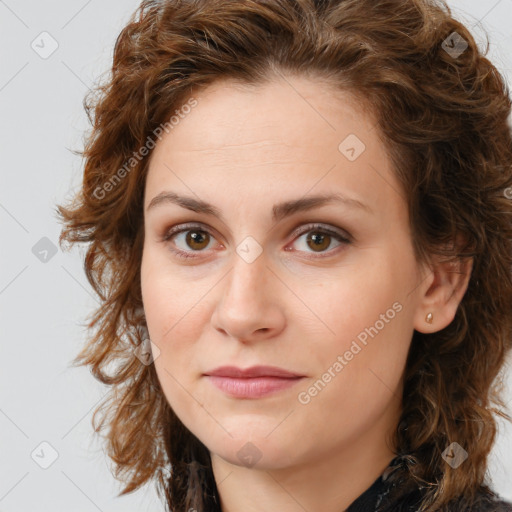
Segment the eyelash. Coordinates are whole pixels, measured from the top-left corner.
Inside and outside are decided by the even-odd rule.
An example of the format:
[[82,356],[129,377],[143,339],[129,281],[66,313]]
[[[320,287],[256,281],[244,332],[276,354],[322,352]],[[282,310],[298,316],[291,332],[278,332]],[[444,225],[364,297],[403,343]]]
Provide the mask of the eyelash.
[[[352,244],[352,240],[348,237],[338,232],[325,227],[321,224],[312,223],[306,226],[298,232],[294,233],[297,238],[307,233],[312,232],[330,236],[346,245]],[[206,233],[213,237],[212,233],[208,230],[197,224],[185,224],[178,228],[174,228],[166,232],[161,239],[162,242],[168,242],[178,234],[189,231],[198,231]],[[189,254],[192,252],[205,252],[203,251],[185,251],[178,249],[171,248],[170,250],[179,258],[184,259],[192,259],[200,256]],[[326,257],[328,256],[315,256],[307,258],[315,259]]]

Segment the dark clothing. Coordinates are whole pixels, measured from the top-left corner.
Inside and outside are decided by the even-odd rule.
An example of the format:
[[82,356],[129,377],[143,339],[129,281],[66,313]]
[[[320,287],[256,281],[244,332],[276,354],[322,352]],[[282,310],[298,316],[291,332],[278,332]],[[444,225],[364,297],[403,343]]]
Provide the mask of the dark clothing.
[[[410,491],[400,492],[401,476],[405,463],[401,457],[395,457],[388,467],[376,481],[346,509],[346,512],[416,512],[423,493],[419,487]],[[512,504],[498,499],[494,494],[484,488],[476,494],[478,495],[471,507],[463,497],[444,509],[453,512],[512,512]]]

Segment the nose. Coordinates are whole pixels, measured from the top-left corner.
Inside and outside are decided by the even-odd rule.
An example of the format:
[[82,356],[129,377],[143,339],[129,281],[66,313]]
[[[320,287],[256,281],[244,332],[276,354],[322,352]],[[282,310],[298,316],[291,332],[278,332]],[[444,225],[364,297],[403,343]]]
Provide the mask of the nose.
[[264,251],[253,261],[247,260],[235,253],[233,265],[219,286],[219,298],[212,316],[213,326],[226,337],[231,337],[246,343],[275,337],[284,329],[285,321],[284,306],[281,301],[285,286],[277,276],[275,270],[270,267]]

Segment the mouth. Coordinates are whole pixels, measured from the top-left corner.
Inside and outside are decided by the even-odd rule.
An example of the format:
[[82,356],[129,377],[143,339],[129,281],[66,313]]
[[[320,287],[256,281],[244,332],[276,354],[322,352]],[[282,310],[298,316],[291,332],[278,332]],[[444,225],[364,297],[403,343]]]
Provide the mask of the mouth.
[[228,395],[235,398],[259,398],[273,394],[288,389],[296,384],[306,376],[275,366],[263,366],[259,365],[244,369],[232,366],[223,366],[203,374],[211,383],[223,392]]
[[246,399],[253,398],[259,398],[283,391],[297,384],[304,377],[276,377],[268,376],[245,378],[206,375],[205,377],[215,386],[224,393],[234,398]]
[[259,366],[254,366],[244,369],[233,366],[223,366],[207,372],[203,375],[236,378],[276,377],[277,378],[290,378],[303,377],[303,375],[275,366],[267,366],[257,365]]

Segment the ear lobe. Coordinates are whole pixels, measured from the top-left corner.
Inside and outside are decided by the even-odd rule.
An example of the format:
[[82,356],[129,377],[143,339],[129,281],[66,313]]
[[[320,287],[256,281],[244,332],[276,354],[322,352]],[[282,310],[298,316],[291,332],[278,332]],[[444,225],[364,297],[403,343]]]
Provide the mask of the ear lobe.
[[420,297],[414,320],[414,329],[425,334],[435,332],[443,329],[453,321],[459,305],[467,289],[473,266],[473,258],[467,258],[463,260],[449,262],[445,261],[435,263],[431,268],[434,279],[430,279]]

